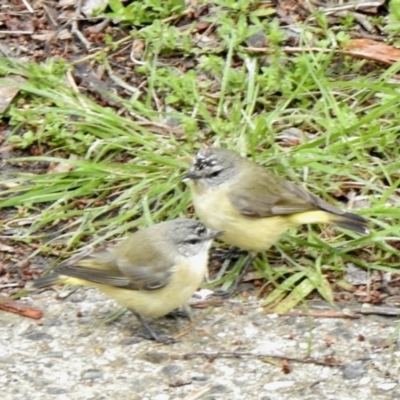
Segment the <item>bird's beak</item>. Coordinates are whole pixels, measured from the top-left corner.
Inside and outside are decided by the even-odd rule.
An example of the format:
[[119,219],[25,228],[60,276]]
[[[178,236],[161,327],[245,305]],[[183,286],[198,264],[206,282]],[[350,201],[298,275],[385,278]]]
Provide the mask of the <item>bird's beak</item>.
[[186,181],[199,179],[201,177],[194,171],[190,171],[188,174],[184,175],[181,179],[182,182],[186,182]]
[[223,235],[225,232],[226,231],[218,230],[216,231],[210,231],[208,235],[203,239],[207,240],[216,238]]

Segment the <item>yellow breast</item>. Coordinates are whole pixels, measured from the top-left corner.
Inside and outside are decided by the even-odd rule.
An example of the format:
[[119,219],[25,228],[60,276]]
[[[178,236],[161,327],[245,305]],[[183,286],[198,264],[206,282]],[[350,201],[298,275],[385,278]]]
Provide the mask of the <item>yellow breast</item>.
[[92,286],[96,287],[125,308],[131,309],[146,317],[156,318],[167,314],[180,306],[189,299],[200,285],[203,280],[207,270],[208,256],[207,251],[203,253],[189,258],[182,257],[177,259],[170,282],[163,288],[156,290],[146,291],[125,289],[64,276],[62,279],[63,283],[74,285],[79,285]]
[[98,285],[98,288],[115,300],[122,306],[133,310],[144,316],[153,318],[157,318],[167,314],[180,306],[189,299],[200,285],[205,276],[207,264],[206,259],[199,262],[181,263],[176,269],[171,281],[164,287],[158,290],[146,291],[122,289],[104,285]]
[[227,195],[227,189],[224,187],[218,187],[214,189],[204,189],[199,186],[198,182],[194,182],[191,188],[194,207],[200,219],[205,225],[211,229],[224,230],[226,233],[220,238],[225,242],[245,250],[257,252],[267,249],[275,243],[286,230],[295,225],[288,216],[277,216],[265,218],[252,218],[244,216],[237,211],[231,203]]

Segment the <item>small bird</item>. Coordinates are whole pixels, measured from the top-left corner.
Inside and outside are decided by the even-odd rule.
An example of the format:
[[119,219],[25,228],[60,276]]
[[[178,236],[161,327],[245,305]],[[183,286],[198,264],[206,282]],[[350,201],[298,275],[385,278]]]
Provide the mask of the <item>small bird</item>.
[[128,308],[140,321],[149,334],[145,337],[164,343],[171,343],[173,339],[163,337],[151,329],[143,317],[157,318],[165,315],[180,306],[189,299],[204,279],[207,270],[208,258],[208,252],[214,238],[224,234],[219,230],[212,231],[208,229],[199,221],[184,219],[176,219],[171,221],[163,222],[138,231],[115,246],[105,250],[97,251],[73,263],[64,262],[55,268],[52,273],[33,282],[31,288],[40,288],[60,283],[74,285],[94,286],[116,301],[123,307]]
[[[249,160],[230,150],[219,148],[201,149],[193,158],[188,174],[183,177],[182,181],[191,180],[190,187],[195,210],[201,221],[210,229],[216,229],[225,231],[221,238],[224,242],[253,253],[253,259],[256,253],[267,249],[278,241],[279,237],[290,228],[304,224],[317,223],[330,223],[361,234],[368,234],[366,219],[358,215],[341,210],[295,184],[274,175],[269,172],[263,167]],[[244,270],[250,265],[252,258]]]

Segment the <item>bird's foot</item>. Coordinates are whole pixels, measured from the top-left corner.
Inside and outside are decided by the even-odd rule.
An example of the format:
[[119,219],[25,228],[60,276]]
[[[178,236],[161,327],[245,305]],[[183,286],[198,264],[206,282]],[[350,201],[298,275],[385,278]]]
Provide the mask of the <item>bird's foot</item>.
[[136,332],[137,335],[148,340],[153,340],[159,343],[165,344],[168,345],[173,344],[177,342],[177,340],[171,337],[161,335],[157,332],[151,329],[151,332],[147,329],[141,329],[137,331]]

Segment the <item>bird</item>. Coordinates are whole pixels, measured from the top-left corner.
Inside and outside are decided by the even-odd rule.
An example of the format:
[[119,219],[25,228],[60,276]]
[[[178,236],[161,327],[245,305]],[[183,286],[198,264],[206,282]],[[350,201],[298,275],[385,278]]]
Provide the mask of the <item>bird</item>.
[[161,336],[151,328],[144,317],[156,318],[166,315],[180,306],[189,299],[202,282],[206,274],[208,261],[208,255],[213,239],[223,234],[220,230],[209,230],[199,221],[181,218],[173,220],[159,223],[137,231],[116,245],[104,250],[98,250],[87,256],[75,262],[63,262],[48,275],[32,282],[29,289],[36,289],[58,284],[92,286],[97,288],[120,305],[130,310],[142,324],[147,332],[145,337],[155,340],[161,343],[172,343],[174,339]]
[[248,268],[257,253],[267,250],[279,240],[280,236],[290,228],[304,224],[329,223],[355,232],[364,235],[368,233],[367,220],[362,216],[345,211],[325,201],[314,194],[291,182],[273,174],[264,167],[228,149],[211,147],[199,150],[192,159],[189,171],[181,180],[189,182],[193,204],[199,219],[210,229],[217,229],[225,232],[220,238],[223,242],[250,252],[252,258],[244,270]]

